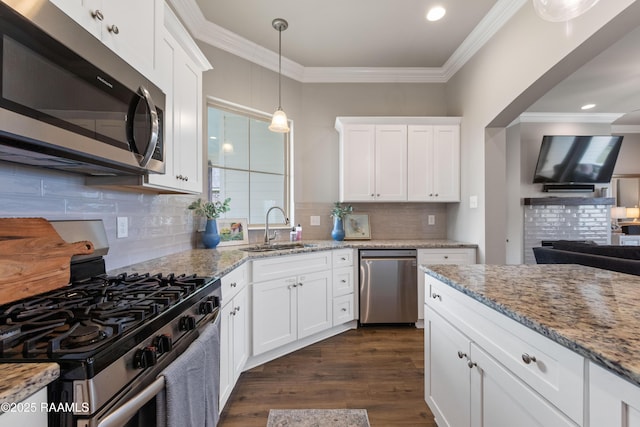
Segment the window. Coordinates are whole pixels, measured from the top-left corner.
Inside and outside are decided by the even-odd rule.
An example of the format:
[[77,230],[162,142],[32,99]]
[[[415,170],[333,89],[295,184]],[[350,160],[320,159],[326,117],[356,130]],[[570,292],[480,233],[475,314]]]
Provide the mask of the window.
[[[222,200],[231,197],[231,210],[224,215],[228,218],[247,218],[249,226],[264,226],[266,211],[273,206],[282,207],[290,218],[289,134],[274,133],[268,130],[271,117],[253,111],[217,104],[208,105],[208,163],[210,200]],[[270,224],[284,224],[284,217],[277,209],[270,214]]]

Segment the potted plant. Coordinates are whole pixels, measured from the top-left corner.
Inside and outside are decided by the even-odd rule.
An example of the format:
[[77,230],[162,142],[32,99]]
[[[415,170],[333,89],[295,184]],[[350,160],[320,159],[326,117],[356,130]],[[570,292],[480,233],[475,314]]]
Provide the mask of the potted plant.
[[353,211],[353,207],[350,205],[344,206],[339,203],[341,202],[336,202],[331,210],[330,216],[334,218],[334,224],[333,229],[331,233],[332,238],[337,241],[343,241],[345,236],[344,225],[344,221],[345,216]]
[[226,198],[223,202],[217,201],[204,201],[200,198],[188,205],[188,209],[194,211],[195,215],[205,217],[207,218],[205,230],[202,236],[202,241],[205,248],[215,248],[220,242],[221,238],[218,232],[216,219],[222,214],[230,210],[230,198]]

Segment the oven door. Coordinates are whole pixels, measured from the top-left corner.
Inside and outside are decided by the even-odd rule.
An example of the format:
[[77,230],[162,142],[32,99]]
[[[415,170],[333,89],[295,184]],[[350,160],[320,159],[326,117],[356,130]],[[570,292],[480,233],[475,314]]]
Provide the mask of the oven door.
[[[161,373],[182,354],[195,339],[181,339],[179,346],[166,355],[171,357],[167,357],[163,362],[147,370],[143,379],[136,381],[123,396],[119,398],[104,412],[97,415],[90,420],[78,421],[77,427],[147,427],[156,424],[158,413],[166,415],[166,408],[157,406],[166,402],[165,398],[158,398],[159,393],[164,393],[165,380]],[[219,338],[221,323],[220,309],[218,309],[205,321],[201,322],[198,328],[200,334],[189,334],[194,337],[203,333],[205,328],[215,328]],[[214,379],[215,397],[219,401],[219,365],[213,368],[218,372]],[[219,361],[219,344],[215,350],[218,354],[217,360]]]

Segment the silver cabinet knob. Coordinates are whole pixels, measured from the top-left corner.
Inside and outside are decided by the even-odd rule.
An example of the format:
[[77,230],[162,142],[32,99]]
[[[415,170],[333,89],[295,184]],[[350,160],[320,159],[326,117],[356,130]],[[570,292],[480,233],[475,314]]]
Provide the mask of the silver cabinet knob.
[[473,362],[470,359],[467,364],[470,369],[471,369],[477,366],[477,363]]
[[103,21],[104,17],[103,13],[99,10],[94,10],[96,11],[91,11],[91,16],[95,19],[100,20],[98,21]]
[[462,359],[466,357],[467,357],[466,353],[461,352],[463,351],[458,351],[457,354],[460,359]]
[[230,287],[237,287],[237,283],[236,282],[232,282],[230,285]]
[[438,300],[442,301],[442,299],[441,295],[437,294],[433,293],[435,294],[432,294],[432,298],[435,299],[440,299]]
[[107,28],[110,33],[117,35],[119,34],[119,29],[116,25],[112,25]]
[[522,355],[522,359],[525,364],[530,364],[531,362],[535,362],[534,363],[537,361],[535,356],[530,356],[529,354],[525,353],[523,354]]

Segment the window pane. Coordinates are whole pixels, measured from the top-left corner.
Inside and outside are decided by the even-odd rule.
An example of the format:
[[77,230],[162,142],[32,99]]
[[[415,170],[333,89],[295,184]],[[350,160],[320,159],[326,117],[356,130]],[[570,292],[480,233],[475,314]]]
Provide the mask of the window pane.
[[250,168],[252,171],[269,172],[283,174],[285,169],[285,136],[280,133],[275,133],[268,130],[269,123],[252,119],[250,124],[251,128],[250,157]]
[[225,218],[249,218],[249,173],[245,171],[239,171],[216,168],[211,168],[212,194],[211,200],[218,200],[222,201],[228,197],[231,198],[230,210],[221,216]]
[[[268,128],[270,117],[250,111],[244,111],[236,106],[231,108],[208,106],[208,155],[210,190],[210,200],[223,200],[227,197],[231,198],[231,210],[222,216],[226,218],[247,218],[249,225],[264,226],[267,209],[273,206],[279,206],[288,212],[290,199],[288,182],[290,178],[288,168],[288,153],[289,135],[271,132]],[[278,211],[272,211],[269,224],[284,225],[284,216]]]
[[230,168],[245,169],[249,169],[249,119],[237,114],[220,110],[209,108],[208,122],[209,130],[208,158],[211,165]]
[[[251,211],[250,222],[254,224],[264,224],[267,210],[273,206],[278,206],[286,210],[284,195],[285,182],[283,176],[252,172],[250,175],[250,184],[251,190],[250,201]],[[284,218],[282,214],[279,210],[274,210],[270,215],[270,224],[284,224]]]

